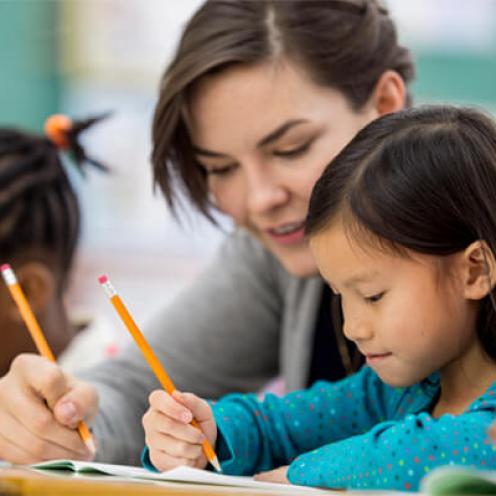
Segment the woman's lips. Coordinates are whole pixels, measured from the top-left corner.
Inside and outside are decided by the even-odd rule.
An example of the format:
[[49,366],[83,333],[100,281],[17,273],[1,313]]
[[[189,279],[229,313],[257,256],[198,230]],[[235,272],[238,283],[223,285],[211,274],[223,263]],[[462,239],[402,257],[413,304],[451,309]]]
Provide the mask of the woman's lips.
[[271,238],[276,242],[280,244],[294,244],[299,243],[305,238],[304,231],[304,222],[296,222],[294,223],[289,223],[276,228],[268,229],[266,231]]

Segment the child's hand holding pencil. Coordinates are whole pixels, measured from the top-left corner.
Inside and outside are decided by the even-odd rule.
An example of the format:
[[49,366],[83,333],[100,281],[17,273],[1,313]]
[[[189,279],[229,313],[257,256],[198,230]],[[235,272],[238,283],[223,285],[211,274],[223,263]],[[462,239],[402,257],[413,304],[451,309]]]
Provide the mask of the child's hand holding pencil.
[[[205,468],[207,460],[217,471],[221,472],[221,467],[210,438],[217,439],[216,427],[210,407],[206,402],[193,395],[182,394],[177,391],[173,383],[137,325],[107,276],[103,275],[99,277],[99,281],[117,312],[143,354],[155,375],[168,395],[164,396],[160,391],[153,394],[163,399],[157,405],[157,412],[165,413],[165,417],[161,417],[159,424],[172,429],[166,432],[174,447],[170,454],[167,450],[166,454],[175,458],[183,458],[182,462],[178,463],[172,459],[172,465],[169,465],[170,459],[166,457],[166,467],[171,468],[181,464]],[[174,402],[184,403],[182,404],[190,410],[183,411],[184,417],[178,416],[183,423],[191,423],[191,426],[180,425],[176,415],[178,406]],[[205,434],[193,434],[189,427],[202,431],[202,423],[207,430]],[[153,435],[154,450],[161,450],[162,442],[155,443],[157,436]],[[195,447],[199,443],[204,454],[197,457]],[[151,432],[155,432],[156,422],[151,425]],[[195,418],[196,413],[200,414],[200,419]],[[161,462],[162,467],[164,457],[162,455]]]
[[[82,384],[82,390],[94,391],[65,374],[57,367],[54,356],[35,315],[13,270],[7,263],[0,267],[2,275],[23,320],[42,358],[28,354],[19,355],[14,361],[8,374],[0,379],[0,398],[6,398],[8,407],[0,411],[0,457],[15,463],[31,463],[40,459],[61,458],[63,454],[71,453],[71,457],[87,459],[94,457],[96,449],[94,440],[85,422],[78,416],[75,404],[68,398],[78,390],[77,383]],[[95,394],[91,403],[96,406],[98,402]],[[75,430],[77,430],[81,442],[76,442]],[[85,449],[80,445],[84,443]]]
[[[208,463],[202,444],[206,438],[213,447],[217,437],[217,428],[210,405],[206,401],[191,393],[181,393],[176,390],[171,395],[163,390],[156,390],[149,395],[150,407],[143,417],[143,424],[145,432],[145,439],[149,450],[150,462],[160,471],[168,470],[181,465],[185,465],[203,469]],[[190,423],[193,418],[197,421],[201,431]]]
[[56,364],[41,356],[34,354],[21,354],[13,362],[9,372],[0,379],[0,459],[19,464],[28,464],[45,460],[65,458],[84,460],[94,459],[94,455],[83,440],[76,428],[83,417],[87,419],[96,414],[98,403],[96,392],[91,385],[75,380],[60,369]]

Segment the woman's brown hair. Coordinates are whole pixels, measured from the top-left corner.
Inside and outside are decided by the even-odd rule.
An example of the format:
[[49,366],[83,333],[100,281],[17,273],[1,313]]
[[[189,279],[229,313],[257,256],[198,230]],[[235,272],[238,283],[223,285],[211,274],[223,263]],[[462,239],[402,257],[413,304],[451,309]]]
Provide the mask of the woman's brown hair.
[[380,76],[387,70],[395,70],[407,84],[414,78],[414,67],[409,51],[398,44],[395,26],[387,11],[375,0],[207,0],[186,25],[175,56],[163,75],[158,102],[155,111],[152,134],[153,144],[152,159],[155,184],[161,189],[171,210],[176,213],[181,191],[206,218],[212,219],[205,171],[197,164],[192,148],[187,125],[187,108],[189,91],[205,75],[219,72],[235,64],[253,64],[266,62],[284,56],[304,67],[313,81],[320,85],[336,88],[344,94],[353,110],[358,111],[368,100]]

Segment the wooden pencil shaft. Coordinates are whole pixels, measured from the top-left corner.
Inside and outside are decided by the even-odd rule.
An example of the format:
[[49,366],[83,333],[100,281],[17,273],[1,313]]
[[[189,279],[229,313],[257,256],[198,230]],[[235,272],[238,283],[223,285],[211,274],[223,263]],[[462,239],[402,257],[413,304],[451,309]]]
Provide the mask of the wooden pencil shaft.
[[[20,312],[22,317],[39,353],[44,357],[55,363],[56,360],[36,318],[22,289],[10,268],[8,269],[10,272],[7,276],[7,286]],[[81,438],[90,449],[92,451],[94,451],[94,442],[91,433],[85,423],[82,420],[78,425],[77,429]]]
[[33,313],[19,284],[17,283],[13,285],[9,285],[9,288],[23,319],[40,354],[53,362],[56,361],[54,356]]
[[78,425],[78,427],[77,428],[81,438],[86,442],[93,437],[89,429],[85,423],[81,421]]
[[[110,298],[111,302],[124,323],[126,327],[133,337],[156,376],[164,389],[171,395],[176,388],[167,374],[150,346],[143,335],[125,306],[118,294],[113,294]],[[215,451],[207,439],[202,444],[206,456],[209,461],[217,459]],[[191,423],[196,428],[201,429],[197,421],[194,418]]]
[[164,389],[171,395],[176,388],[160,363],[158,359],[141,332],[118,295],[111,296],[111,301],[129,331],[137,343],[147,361]]

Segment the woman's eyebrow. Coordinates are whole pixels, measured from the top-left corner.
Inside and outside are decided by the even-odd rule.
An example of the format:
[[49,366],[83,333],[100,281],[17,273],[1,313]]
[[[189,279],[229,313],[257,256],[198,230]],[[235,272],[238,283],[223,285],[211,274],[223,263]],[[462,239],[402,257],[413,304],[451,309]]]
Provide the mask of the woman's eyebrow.
[[[276,129],[263,138],[257,143],[257,147],[260,148],[265,146],[277,140],[292,128],[298,125],[309,122],[308,120],[304,119],[293,119],[284,123]],[[210,150],[204,149],[195,145],[192,145],[193,152],[197,155],[208,157],[217,158],[227,158],[228,155]]]
[[263,138],[257,143],[257,147],[263,147],[269,144],[278,139],[283,135],[290,129],[295,126],[309,122],[305,119],[294,119],[288,121],[284,123],[276,129]]
[[224,158],[228,157],[227,155],[220,153],[200,148],[200,147],[193,145],[192,144],[192,149],[194,153],[194,154],[208,157],[219,158]]

